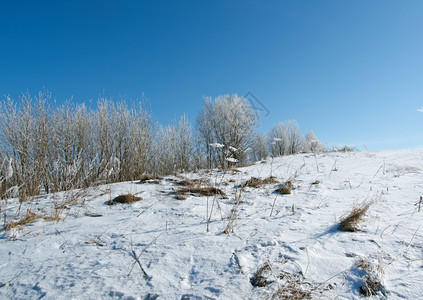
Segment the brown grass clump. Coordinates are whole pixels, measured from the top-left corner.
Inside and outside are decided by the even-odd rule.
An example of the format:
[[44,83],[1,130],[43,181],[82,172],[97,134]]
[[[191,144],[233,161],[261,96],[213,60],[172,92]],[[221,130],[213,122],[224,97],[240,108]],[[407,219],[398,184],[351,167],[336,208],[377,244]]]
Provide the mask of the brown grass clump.
[[353,207],[352,211],[345,217],[340,220],[339,223],[339,229],[342,231],[350,232],[354,232],[359,231],[358,224],[361,221],[368,210],[372,203],[373,202],[365,202],[358,207]]
[[354,265],[358,268],[364,270],[365,274],[364,280],[362,280],[363,284],[360,288],[360,293],[367,297],[375,295],[380,291],[384,294],[384,288],[382,284],[381,275],[384,273],[380,265],[374,265],[368,260],[364,258],[360,258]]
[[273,298],[280,299],[298,300],[307,299],[311,299],[311,291],[302,289],[302,284],[298,278],[297,280],[293,280],[289,281],[284,285],[278,289]]
[[225,198],[227,198],[226,194],[221,190],[217,188],[213,187],[189,187],[185,188],[182,188],[176,192],[178,195],[185,194],[191,194],[203,196],[209,196],[220,195],[224,197]]
[[185,200],[188,198],[186,196],[182,195],[177,195],[176,194],[175,199],[179,200],[183,201],[181,200]]
[[275,179],[277,178],[273,176],[271,176],[265,179],[262,179],[254,177],[253,177],[247,181],[242,185],[245,187],[251,187],[258,188],[268,184],[272,184],[281,183]]
[[199,186],[203,184],[207,184],[208,182],[207,180],[199,179],[187,179],[180,181],[174,183],[181,186]]
[[146,182],[155,183],[157,184],[161,182],[158,181],[162,179],[162,178],[158,176],[147,175],[143,175],[145,176],[142,176],[139,182],[141,184],[148,183]]
[[2,229],[6,231],[15,228],[15,227],[27,225],[37,220],[42,218],[43,217],[35,213],[30,210],[28,210],[25,218],[15,222],[15,221],[10,222],[10,223],[5,225]]
[[281,187],[274,191],[281,194],[291,194],[292,186],[292,182],[290,181],[285,182],[282,186],[283,187]]
[[109,205],[113,205],[117,203],[128,204],[142,200],[144,199],[141,197],[137,197],[131,194],[124,194],[126,195],[122,195],[118,196],[109,202]]
[[271,271],[271,267],[270,266],[268,262],[264,263],[250,279],[250,283],[255,287],[264,287],[268,284],[266,275]]

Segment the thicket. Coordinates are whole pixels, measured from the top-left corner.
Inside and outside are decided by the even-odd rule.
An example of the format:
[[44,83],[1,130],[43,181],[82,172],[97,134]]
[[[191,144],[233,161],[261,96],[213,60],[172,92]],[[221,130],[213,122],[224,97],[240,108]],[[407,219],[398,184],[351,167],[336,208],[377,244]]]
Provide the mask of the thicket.
[[236,95],[205,99],[204,105],[196,120],[194,128],[185,115],[165,127],[154,122],[151,113],[140,106],[128,106],[124,101],[116,102],[106,98],[99,99],[95,108],[89,109],[83,104],[77,105],[69,102],[57,107],[48,92],[40,92],[35,98],[26,93],[17,102],[8,97],[0,102],[0,161],[1,165],[0,194],[18,194],[21,200],[45,192],[51,192],[88,187],[96,184],[135,180],[146,174],[155,175],[165,175],[202,168],[226,168],[266,158],[268,155],[277,156],[306,151],[314,152],[324,150],[324,146],[318,141],[313,132],[309,132],[305,137],[301,134],[298,124],[294,121],[289,121],[275,125],[267,136],[257,134],[258,115],[245,99]]

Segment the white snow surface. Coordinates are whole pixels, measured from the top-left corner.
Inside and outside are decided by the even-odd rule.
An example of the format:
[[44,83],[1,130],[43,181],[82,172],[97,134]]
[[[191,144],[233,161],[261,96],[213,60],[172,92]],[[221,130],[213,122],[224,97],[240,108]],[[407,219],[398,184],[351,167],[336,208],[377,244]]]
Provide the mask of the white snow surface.
[[[7,205],[8,221],[22,218],[28,209],[38,214],[52,214],[58,206],[74,196],[75,201],[56,211],[61,217],[59,221],[38,220],[33,223],[0,232],[0,299],[276,299],[293,298],[293,290],[307,293],[313,299],[359,299],[365,297],[359,292],[365,278],[365,272],[356,266],[357,260],[366,259],[378,270],[383,288],[370,299],[423,299],[423,207],[421,212],[416,204],[423,195],[423,149],[397,151],[302,154],[282,157],[226,172],[214,170],[166,177],[155,183],[126,182],[90,188],[84,192],[73,191],[39,196],[21,205],[17,199],[9,199]],[[221,197],[189,195],[186,200],[176,200],[173,192],[180,188],[175,183],[183,178],[205,178],[210,182],[204,186],[216,186],[226,193],[228,199]],[[366,201],[373,201],[357,232],[341,232],[336,224],[356,206]],[[275,176],[282,183],[291,179],[293,187],[292,194],[282,195],[273,192],[281,185],[269,184],[258,188],[246,187],[241,189],[241,185],[252,177],[264,178]],[[144,200],[130,204],[107,205],[108,200],[125,193],[141,196]],[[259,269],[266,264],[270,266],[264,273],[266,285],[262,287],[252,285],[251,280]],[[231,213],[236,216],[231,224],[234,231],[226,230]],[[133,252],[139,257],[139,264],[134,260]],[[211,216],[207,233],[207,215]],[[235,205],[235,199],[240,199],[239,206]]]

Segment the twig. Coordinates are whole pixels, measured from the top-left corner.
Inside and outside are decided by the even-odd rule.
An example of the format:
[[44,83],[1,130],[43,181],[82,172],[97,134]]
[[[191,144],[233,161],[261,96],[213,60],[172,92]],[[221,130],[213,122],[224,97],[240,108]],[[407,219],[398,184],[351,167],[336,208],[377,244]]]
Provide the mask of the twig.
[[384,166],[384,165],[383,163],[374,175],[372,179],[373,180],[379,172]]
[[67,245],[70,251],[72,251],[75,255],[79,255],[70,247],[68,242],[58,229],[56,228],[57,235],[58,234],[61,236],[64,241],[64,245]]
[[316,168],[318,173],[320,173],[318,164],[317,160],[317,156],[315,152],[313,152],[315,160]]
[[[132,241],[131,243],[131,251],[136,263],[140,266],[140,268],[144,275],[144,279],[147,281],[150,277],[146,272],[142,266],[139,260],[139,257],[141,256],[137,256],[135,251],[132,246]],[[128,275],[129,277],[132,271],[132,268]]]
[[418,211],[419,213],[421,209],[421,205],[423,204],[423,198],[421,195],[419,201],[420,202],[418,202],[414,205],[418,205]]
[[306,275],[309,267],[310,261],[308,250],[309,249],[305,248],[307,256],[307,265],[306,269],[304,273],[304,278]]
[[23,272],[22,270],[18,275],[14,277],[10,280],[4,283],[2,283],[0,284],[0,288],[5,286],[11,283],[11,282],[19,277],[20,277],[20,276]]
[[129,277],[131,273],[132,272],[134,267],[137,263],[138,262],[139,264],[139,259],[144,252],[145,252],[147,248],[153,244],[160,236],[166,232],[167,231],[164,231],[157,236],[143,249],[139,255],[134,258],[136,258],[135,261],[132,266],[129,273],[128,274]]
[[140,212],[137,216],[138,217],[150,208],[155,204],[160,201],[158,200],[154,202],[150,205],[146,207],[145,208],[144,210]]
[[235,252],[231,253],[233,254],[235,261],[237,264],[242,274],[244,274],[243,270],[240,264],[238,257]]
[[272,208],[270,213],[270,217],[272,217],[272,215],[274,208],[276,200],[278,196],[279,195],[276,195],[274,200],[273,203]]

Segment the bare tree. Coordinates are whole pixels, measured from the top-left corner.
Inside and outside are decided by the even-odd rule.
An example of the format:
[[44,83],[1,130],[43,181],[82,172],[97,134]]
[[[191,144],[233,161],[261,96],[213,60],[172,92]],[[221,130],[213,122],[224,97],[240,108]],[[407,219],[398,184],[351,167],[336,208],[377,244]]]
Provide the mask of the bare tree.
[[280,122],[272,128],[269,133],[269,145],[270,151],[273,157],[282,156],[288,154],[289,150],[289,145],[288,134],[286,128],[283,123]]
[[300,152],[303,148],[304,144],[304,138],[300,131],[298,124],[295,120],[288,120],[290,121],[280,122],[271,129],[269,133],[269,147],[273,156],[279,156],[293,154]]
[[[204,106],[197,119],[197,131],[207,156],[209,167],[216,166],[223,168],[227,165],[227,159],[231,159],[232,162],[236,161],[242,163],[246,160],[247,156],[246,150],[251,146],[256,135],[256,128],[258,124],[258,115],[244,98],[240,97],[235,94],[231,96],[227,95],[223,96],[219,96],[213,100],[206,97]],[[223,145],[223,147],[212,147],[210,146],[217,143]]]
[[250,153],[251,159],[252,161],[256,161],[266,159],[268,155],[268,145],[267,147],[268,137],[264,134],[260,135],[258,135],[255,140],[252,144]]
[[312,152],[314,153],[318,152],[322,152],[326,151],[326,146],[322,143],[321,143],[312,130],[309,130],[305,137],[304,150],[308,152]]
[[156,162],[156,167],[160,175],[186,171],[190,170],[192,167],[194,144],[192,129],[186,116],[184,115],[178,120],[164,128],[160,127],[158,136],[157,136],[155,144]]
[[290,120],[285,122],[285,127],[287,131],[287,134],[289,143],[288,154],[293,154],[298,153],[303,150],[304,141],[304,137],[301,133],[298,123],[294,120]]

